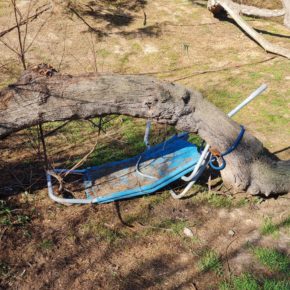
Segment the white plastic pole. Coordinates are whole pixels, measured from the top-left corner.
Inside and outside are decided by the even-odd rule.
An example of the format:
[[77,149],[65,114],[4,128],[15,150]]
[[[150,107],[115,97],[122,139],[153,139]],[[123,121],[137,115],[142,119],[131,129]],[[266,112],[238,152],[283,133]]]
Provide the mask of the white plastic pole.
[[256,90],[246,99],[239,105],[229,113],[228,114],[228,115],[230,118],[236,114],[238,112],[245,106],[249,103],[255,98],[267,89],[267,85],[265,84],[263,84]]

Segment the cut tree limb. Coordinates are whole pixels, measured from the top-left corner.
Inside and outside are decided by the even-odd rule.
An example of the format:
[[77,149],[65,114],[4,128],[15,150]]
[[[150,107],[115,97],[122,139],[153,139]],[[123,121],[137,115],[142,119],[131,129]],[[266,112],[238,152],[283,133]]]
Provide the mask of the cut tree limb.
[[[243,31],[244,31],[262,47],[268,52],[276,54],[290,59],[290,50],[273,44],[268,41],[260,34],[251,27],[240,15],[243,11],[243,9],[245,13],[245,7],[248,7],[248,13],[250,10],[254,13],[254,6],[250,9],[248,6],[236,4],[230,0],[208,0],[208,8],[213,14],[217,15],[223,11],[226,11],[230,15]],[[260,9],[256,8],[262,15],[262,11],[266,10],[268,9]],[[267,15],[268,11],[265,15]],[[287,1],[289,0],[284,0]],[[268,17],[270,16],[265,16]]]
[[285,26],[289,28],[290,30],[290,1],[288,0],[282,0],[284,8],[286,12],[285,14],[284,21]]
[[[40,71],[34,70],[25,71],[18,82],[0,91],[0,139],[12,133],[31,126],[46,122],[80,119],[88,119],[93,117],[114,114],[122,114],[136,117],[153,119],[160,123],[170,124],[181,130],[197,133],[212,146],[222,152],[232,145],[240,130],[240,126],[209,102],[203,98],[199,92],[190,90],[180,85],[155,79],[147,76],[123,75],[83,75],[79,76],[61,75],[54,72],[50,74],[43,73],[43,64]],[[226,157],[227,164],[226,169],[221,172],[224,182],[237,191],[245,190],[253,194],[261,193],[265,195],[282,193],[290,191],[290,161],[280,161],[263,147],[262,143],[246,131],[242,141],[235,151]]]
[[247,16],[252,16],[264,18],[279,17],[284,16],[286,12],[285,13],[285,9],[275,10],[259,8],[252,6],[245,5],[241,4],[241,5],[234,3],[237,9],[240,10],[240,13]]

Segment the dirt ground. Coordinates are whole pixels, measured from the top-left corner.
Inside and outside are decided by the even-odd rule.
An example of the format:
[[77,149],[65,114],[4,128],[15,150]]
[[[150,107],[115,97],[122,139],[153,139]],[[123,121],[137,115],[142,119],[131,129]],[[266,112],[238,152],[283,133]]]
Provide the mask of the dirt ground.
[[[48,199],[39,145],[36,141],[37,132],[34,128],[14,135],[0,142],[1,177],[0,182],[0,289],[259,289],[241,286],[234,288],[222,288],[223,282],[231,284],[234,278],[246,273],[252,274],[261,286],[265,280],[280,281],[289,280],[289,259],[287,263],[288,271],[280,271],[257,258],[256,249],[273,249],[288,259],[290,252],[290,193],[277,198],[252,197],[244,193],[233,195],[219,182],[210,188],[207,175],[192,191],[188,198],[177,201],[171,198],[167,189],[154,195],[105,205],[75,206],[68,207],[54,203]],[[238,115],[235,120],[244,124],[248,130],[263,142],[268,149],[282,159],[290,159],[289,142],[290,62],[284,58],[267,54],[231,22],[215,20],[206,9],[206,1],[166,0],[146,1],[84,1],[72,1],[72,9],[67,9],[61,1],[57,1],[53,13],[45,13],[29,24],[27,59],[29,66],[44,62],[51,64],[63,73],[75,74],[93,72],[99,73],[146,74],[176,82],[199,90],[225,113],[231,109],[262,83],[270,85],[268,91]],[[48,153],[55,166],[69,165],[87,153],[98,138],[100,144],[89,161],[99,163],[123,158],[141,150],[144,131],[144,121],[133,121],[122,118],[115,120],[106,133],[99,136],[97,130],[85,122],[73,122],[47,138]],[[247,18],[250,24],[272,42],[289,48],[290,31],[283,26],[281,18],[268,20]],[[15,81],[22,69],[18,59],[8,46],[0,42],[0,88]],[[9,1],[0,1],[0,32],[14,24]],[[17,36],[14,30],[3,38],[7,45],[17,48]],[[168,128],[155,125],[152,138],[157,143]],[[206,268],[203,258],[209,253],[213,253],[210,266]],[[268,8],[279,8],[278,1],[265,1]],[[19,8],[26,12],[28,1],[18,1]],[[34,9],[46,2],[38,0]],[[190,237],[184,233],[184,229],[190,229]],[[54,128],[46,125],[46,132]]]

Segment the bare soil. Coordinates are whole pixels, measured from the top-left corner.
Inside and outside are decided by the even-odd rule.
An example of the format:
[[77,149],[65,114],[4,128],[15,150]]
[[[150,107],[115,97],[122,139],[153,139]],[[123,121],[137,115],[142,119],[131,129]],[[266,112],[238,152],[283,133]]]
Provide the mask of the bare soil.
[[[43,173],[43,162],[38,150],[36,131],[30,130],[13,135],[0,143],[1,174],[0,189],[3,200],[1,207],[0,250],[0,289],[218,289],[219,283],[241,273],[250,272],[261,278],[284,279],[289,276],[271,270],[260,264],[253,254],[252,247],[257,246],[274,248],[289,256],[290,242],[289,228],[283,226],[283,221],[289,218],[290,194],[274,199],[252,198],[243,193],[233,196],[218,186],[211,189],[215,194],[208,194],[207,177],[194,190],[191,197],[177,201],[172,199],[167,190],[148,197],[97,206],[65,206],[56,204],[49,200]],[[283,159],[290,159],[289,135],[290,63],[285,59],[267,54],[232,23],[215,19],[206,9],[206,1],[165,0],[147,1],[80,1],[74,6],[81,19],[61,1],[57,1],[53,13],[44,15],[29,25],[28,43],[36,37],[26,56],[30,66],[46,61],[62,72],[74,74],[92,72],[100,73],[147,74],[168,80],[176,81],[199,90],[225,112],[229,110],[260,84],[265,81],[270,87],[267,93],[250,105],[235,120],[244,124],[248,130],[264,142],[266,147]],[[86,154],[98,138],[101,150],[110,146],[124,151],[125,156],[132,154],[134,148],[122,143],[121,130],[125,123],[119,118],[112,128],[100,136],[83,122],[77,122],[47,139],[48,153],[55,166],[61,166],[77,160]],[[289,41],[290,33],[278,20],[249,19],[250,23],[268,39],[290,49]],[[1,42],[0,83],[2,87],[14,81],[22,70],[17,57]],[[202,272],[199,267],[200,257],[209,249],[217,251],[223,268],[218,273],[214,271]],[[0,32],[14,24],[8,1],[0,2]],[[278,229],[274,234],[263,235],[261,228],[270,217]],[[12,31],[4,40],[17,49],[17,35]],[[134,136],[142,141],[143,130],[137,129],[145,122],[137,121]],[[268,8],[279,8],[278,1],[265,1]],[[184,226],[193,232],[191,239],[183,234]],[[157,126],[154,130],[156,140],[164,128]],[[28,1],[20,1],[20,8],[25,9]]]

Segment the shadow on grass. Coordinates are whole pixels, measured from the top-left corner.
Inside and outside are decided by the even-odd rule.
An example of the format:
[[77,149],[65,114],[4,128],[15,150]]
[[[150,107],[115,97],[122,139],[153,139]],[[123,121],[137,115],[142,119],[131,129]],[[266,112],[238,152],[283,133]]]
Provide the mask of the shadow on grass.
[[[112,34],[119,35],[126,37],[136,37],[140,36],[157,37],[161,35],[161,28],[158,24],[147,26],[147,15],[144,10],[148,0],[139,0],[135,1],[131,0],[119,1],[110,1],[102,0],[100,1],[90,1],[86,4],[82,5],[71,5],[68,7],[69,11],[75,15],[88,27],[88,31],[95,34],[98,38],[106,37]],[[133,23],[137,19],[143,20],[143,27],[132,31],[125,31],[121,30],[112,32],[113,29],[118,28],[122,29]]]

